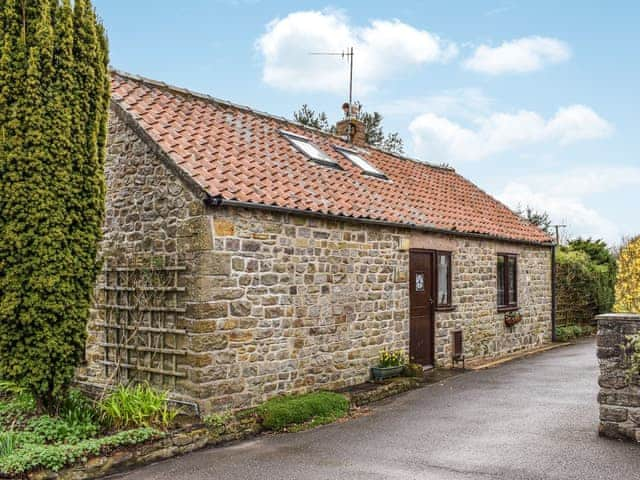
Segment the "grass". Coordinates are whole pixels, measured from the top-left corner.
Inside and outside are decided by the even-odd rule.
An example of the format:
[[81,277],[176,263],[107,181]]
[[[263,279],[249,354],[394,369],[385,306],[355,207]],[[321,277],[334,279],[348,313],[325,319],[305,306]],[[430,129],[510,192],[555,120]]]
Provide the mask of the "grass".
[[262,418],[262,424],[265,429],[275,431],[297,431],[332,422],[347,415],[349,408],[349,400],[343,395],[331,392],[317,392],[304,395],[297,395],[278,397],[270,400],[258,407],[258,412]]
[[166,393],[156,391],[147,385],[132,387],[121,387],[100,402],[93,402],[78,391],[72,389],[67,396],[57,407],[54,413],[46,414],[37,411],[35,400],[28,392],[8,382],[0,381],[0,478],[18,476],[35,469],[42,468],[56,471],[83,458],[123,446],[131,445],[164,436],[164,430],[173,422],[178,412],[169,407]]

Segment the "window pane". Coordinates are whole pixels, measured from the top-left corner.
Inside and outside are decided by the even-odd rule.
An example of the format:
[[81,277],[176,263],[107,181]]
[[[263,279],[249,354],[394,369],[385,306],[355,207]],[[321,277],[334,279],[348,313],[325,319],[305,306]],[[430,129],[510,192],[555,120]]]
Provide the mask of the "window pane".
[[505,293],[504,276],[505,260],[504,256],[498,256],[497,271],[497,286],[498,300],[497,302],[499,306],[505,305]]
[[335,148],[348,159],[360,168],[367,173],[377,176],[384,177],[385,175],[379,170],[365,160],[360,156],[355,153],[351,152],[347,150],[341,149]]
[[437,272],[438,278],[438,296],[437,301],[438,305],[449,305],[450,301],[448,287],[449,287],[448,283],[450,264],[450,257],[447,255],[439,255],[438,258]]
[[307,138],[282,130],[280,132],[293,144],[295,148],[302,152],[311,159],[327,164],[332,165],[339,166],[337,162],[330,157],[321,150],[308,139]]
[[509,305],[515,305],[516,303],[516,257],[508,257],[508,301]]
[[415,286],[416,292],[420,292],[424,291],[424,273],[416,273],[416,277]]

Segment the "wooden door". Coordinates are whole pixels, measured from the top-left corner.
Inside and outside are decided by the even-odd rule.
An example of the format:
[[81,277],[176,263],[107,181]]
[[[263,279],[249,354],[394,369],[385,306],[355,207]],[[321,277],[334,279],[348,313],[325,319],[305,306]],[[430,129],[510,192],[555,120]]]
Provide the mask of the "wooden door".
[[433,252],[411,250],[410,255],[410,357],[412,362],[424,365],[434,365],[434,279]]

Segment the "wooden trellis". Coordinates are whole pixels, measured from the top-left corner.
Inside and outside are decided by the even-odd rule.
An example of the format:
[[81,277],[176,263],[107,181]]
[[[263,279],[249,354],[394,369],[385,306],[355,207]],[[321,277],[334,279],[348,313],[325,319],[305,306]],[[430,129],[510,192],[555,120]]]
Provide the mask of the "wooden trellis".
[[107,266],[104,271],[104,304],[100,305],[103,321],[96,325],[103,328],[104,336],[100,344],[104,351],[103,363],[105,376],[117,383],[147,382],[167,388],[175,388],[176,380],[187,375],[179,368],[180,358],[187,354],[184,348],[186,330],[178,328],[185,312],[183,299],[186,288],[179,286],[179,275],[187,269],[183,266],[125,267]]

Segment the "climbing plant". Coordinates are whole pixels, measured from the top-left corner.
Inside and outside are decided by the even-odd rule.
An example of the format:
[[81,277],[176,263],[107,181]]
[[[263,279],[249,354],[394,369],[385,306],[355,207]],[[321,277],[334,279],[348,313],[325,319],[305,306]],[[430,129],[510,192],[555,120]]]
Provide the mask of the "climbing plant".
[[33,392],[41,406],[52,407],[63,395],[83,354],[91,293],[99,267],[96,257],[104,210],[104,166],[109,89],[107,39],[89,0],[1,0],[0,5],[0,378],[15,381]]

